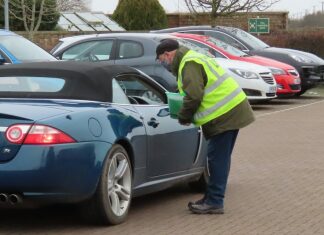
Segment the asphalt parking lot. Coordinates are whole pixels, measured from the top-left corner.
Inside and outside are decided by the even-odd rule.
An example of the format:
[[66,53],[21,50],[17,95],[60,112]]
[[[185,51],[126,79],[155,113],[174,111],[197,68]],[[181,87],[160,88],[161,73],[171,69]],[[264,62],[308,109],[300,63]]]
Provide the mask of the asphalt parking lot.
[[190,213],[186,207],[188,201],[200,198],[200,194],[194,193],[185,185],[180,185],[165,191],[134,199],[127,222],[118,226],[100,227],[82,223],[75,207],[66,206],[60,207],[51,207],[29,210],[1,210],[0,217],[0,234],[99,234],[194,234],[312,234],[324,234],[324,139],[324,88],[310,91],[299,99],[286,99],[274,100],[268,103],[252,105],[258,120],[240,132],[233,155],[232,166],[226,198],[224,215],[195,215]]

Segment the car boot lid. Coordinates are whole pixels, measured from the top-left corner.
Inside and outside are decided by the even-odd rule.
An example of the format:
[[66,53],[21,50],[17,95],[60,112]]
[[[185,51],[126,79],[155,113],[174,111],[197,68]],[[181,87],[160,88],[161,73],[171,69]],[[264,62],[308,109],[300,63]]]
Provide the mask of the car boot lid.
[[12,117],[31,120],[39,120],[71,112],[72,111],[66,110],[68,109],[61,108],[58,106],[50,106],[43,104],[37,103],[39,104],[25,103],[15,103],[17,104],[10,102],[1,102],[0,105],[0,114],[1,116]]

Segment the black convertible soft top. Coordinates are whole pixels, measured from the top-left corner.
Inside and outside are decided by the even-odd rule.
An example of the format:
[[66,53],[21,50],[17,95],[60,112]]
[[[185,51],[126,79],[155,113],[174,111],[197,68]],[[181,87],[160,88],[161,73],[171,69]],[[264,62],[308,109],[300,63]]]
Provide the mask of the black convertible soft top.
[[127,73],[140,74],[137,70],[127,66],[119,65],[109,65],[104,62],[89,62],[67,61],[52,61],[50,62],[44,62],[28,63],[5,65],[0,66],[0,78],[7,77],[28,76],[61,78],[65,80],[65,84],[62,90],[58,92],[12,92],[0,91],[0,98],[45,98],[68,99],[75,99],[101,101],[110,102],[112,99],[112,78],[118,75]]

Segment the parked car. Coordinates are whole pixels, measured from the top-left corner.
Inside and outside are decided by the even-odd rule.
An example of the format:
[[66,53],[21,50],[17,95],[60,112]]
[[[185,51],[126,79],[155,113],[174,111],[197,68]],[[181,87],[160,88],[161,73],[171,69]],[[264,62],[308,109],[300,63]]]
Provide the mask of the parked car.
[[0,29],[0,64],[12,64],[28,62],[45,61],[54,61],[57,59],[50,54],[34,43],[23,37],[17,34],[10,31]]
[[186,27],[181,27],[152,31],[156,33],[168,33],[177,32],[195,34],[205,35],[213,37],[223,41],[251,55],[257,55],[277,60],[290,65],[296,68],[301,78],[301,91],[295,95],[301,95],[307,90],[315,86],[323,79],[324,69],[324,60],[313,54],[298,50],[272,47],[262,41],[254,36],[240,29],[232,27],[216,26],[218,27],[204,26],[184,26]]
[[225,58],[233,60],[237,60],[247,62],[264,66],[270,69],[276,81],[277,85],[277,96],[283,96],[292,95],[301,91],[300,80],[299,75],[296,69],[290,65],[271,59],[259,56],[251,56],[240,50],[222,41],[212,37],[208,36],[192,34],[178,33],[172,33],[176,36],[182,38],[207,50],[216,57]]
[[177,87],[175,77],[158,62],[157,63],[155,53],[156,47],[162,39],[167,37],[160,35],[154,35],[147,33],[110,33],[106,34],[98,34],[75,36],[63,38],[60,39],[58,44],[49,52],[61,60],[94,61],[105,61],[112,64],[126,65],[134,67],[139,69],[156,80],[160,84],[170,91],[176,91]]
[[[167,38],[173,38],[179,41],[179,43],[188,47],[191,49],[200,51],[202,54],[207,52],[191,43],[185,41],[174,36],[167,34],[137,33],[112,33],[108,34],[89,35],[69,37],[60,39],[58,45],[54,47],[51,53],[58,58],[64,60],[106,61],[112,64],[121,64],[135,67],[152,77],[170,91],[176,91],[177,87],[176,78],[166,69],[162,65],[156,61],[156,48],[160,41]],[[241,81],[245,79],[245,83],[243,87],[252,91],[247,94],[249,100],[265,100],[275,98],[275,92],[269,92],[274,83],[268,84],[263,82],[262,80],[248,79],[242,77],[236,79]],[[248,66],[258,74],[260,70],[254,70],[253,66]],[[263,68],[263,73],[268,73],[269,69]],[[243,75],[234,74],[234,78]],[[261,85],[257,83],[264,83]],[[259,89],[255,90],[257,86]]]
[[0,149],[0,206],[12,208],[26,206],[30,203],[79,203],[85,216],[92,220],[106,224],[118,224],[125,220],[133,197],[164,189],[179,182],[190,182],[196,186],[203,186],[208,178],[206,168],[206,144],[200,128],[180,125],[176,119],[171,119],[164,88],[142,72],[127,66],[107,65],[107,63],[71,62],[52,61],[0,66]]
[[218,64],[228,71],[229,74],[236,80],[247,96],[250,103],[255,103],[258,101],[268,101],[272,99],[277,97],[276,93],[277,89],[277,85],[275,80],[270,70],[263,66],[261,66],[247,62],[231,60],[224,58],[216,58]]

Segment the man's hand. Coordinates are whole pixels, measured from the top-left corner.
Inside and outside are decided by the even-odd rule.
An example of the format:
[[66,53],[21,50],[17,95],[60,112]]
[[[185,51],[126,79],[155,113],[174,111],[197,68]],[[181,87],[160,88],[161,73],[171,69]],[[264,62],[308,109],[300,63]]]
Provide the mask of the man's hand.
[[186,121],[188,120],[178,119],[178,122],[182,125],[187,126],[191,125],[191,122]]
[[181,123],[181,125],[188,126],[190,126],[191,123]]

